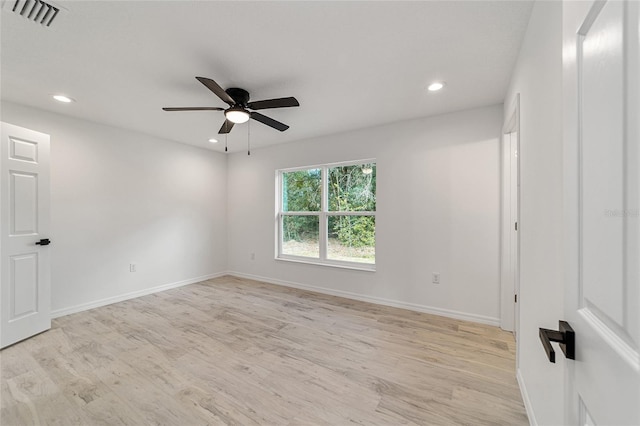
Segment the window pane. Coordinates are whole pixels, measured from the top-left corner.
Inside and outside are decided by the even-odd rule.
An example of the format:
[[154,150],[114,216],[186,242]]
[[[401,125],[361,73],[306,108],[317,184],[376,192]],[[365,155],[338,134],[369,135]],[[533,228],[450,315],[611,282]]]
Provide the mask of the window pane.
[[329,211],[376,211],[376,164],[373,163],[348,166],[334,167],[329,169],[328,183],[329,191],[328,195],[329,199]]
[[346,261],[375,264],[375,216],[330,216],[328,219],[328,236],[327,259]]
[[282,216],[282,254],[319,258],[319,216]]
[[282,190],[283,198],[282,203],[284,212],[290,211],[292,212],[299,211],[319,211],[321,206],[321,169],[310,169],[283,173]]

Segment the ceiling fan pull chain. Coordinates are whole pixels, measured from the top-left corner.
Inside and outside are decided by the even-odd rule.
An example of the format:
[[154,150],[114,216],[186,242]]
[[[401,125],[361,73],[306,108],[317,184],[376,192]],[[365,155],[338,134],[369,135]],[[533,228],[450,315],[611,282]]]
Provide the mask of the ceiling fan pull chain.
[[228,150],[228,145],[227,136],[229,135],[225,134],[225,152],[229,151]]
[[248,125],[248,156],[250,156],[250,134],[251,120],[249,120]]

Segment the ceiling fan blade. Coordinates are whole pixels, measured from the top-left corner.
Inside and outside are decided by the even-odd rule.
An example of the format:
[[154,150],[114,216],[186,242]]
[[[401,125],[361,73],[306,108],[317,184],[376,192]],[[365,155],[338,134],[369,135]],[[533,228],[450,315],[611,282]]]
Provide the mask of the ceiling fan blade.
[[234,123],[228,120],[225,120],[225,121],[220,129],[218,133],[221,134],[227,134],[230,132],[234,125]]
[[161,108],[165,111],[197,111],[204,110],[223,111],[224,109],[225,108],[215,107],[164,107],[166,108]]
[[301,106],[295,97],[287,97],[285,98],[281,98],[265,100],[250,102],[246,105],[250,108],[256,110],[276,108],[291,107],[296,107]]
[[250,114],[252,119],[254,119],[266,125],[276,129],[282,132],[286,130],[290,127],[289,126],[273,119],[257,112],[251,112]]
[[227,93],[213,80],[208,78],[202,77],[197,77],[195,78],[203,84],[214,93],[222,100],[230,105],[234,105],[235,102],[231,96]]

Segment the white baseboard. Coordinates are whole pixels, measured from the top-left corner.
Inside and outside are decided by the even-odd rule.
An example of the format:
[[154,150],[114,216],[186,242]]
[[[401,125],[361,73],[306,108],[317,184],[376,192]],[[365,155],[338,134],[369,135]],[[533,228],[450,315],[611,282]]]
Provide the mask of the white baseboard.
[[495,318],[434,307],[377,297],[364,295],[340,290],[336,290],[298,283],[231,271],[227,271],[203,276],[123,294],[78,305],[55,310],[51,312],[51,317],[56,318],[143,296],[227,275],[295,288],[356,300],[387,306],[400,308],[457,319],[495,326],[500,326],[500,318]]
[[191,284],[226,275],[229,275],[225,272],[221,272],[202,276],[172,283],[165,284],[141,290],[110,297],[103,299],[65,308],[54,310],[51,313],[51,319],[80,312],[135,298]]
[[499,318],[496,318],[480,315],[433,307],[372,296],[364,295],[345,291],[329,289],[320,287],[275,279],[232,271],[228,271],[228,275],[289,287],[330,295],[382,305],[400,308],[457,319],[490,325],[498,327],[501,324]]
[[531,426],[538,426],[537,420],[536,420],[532,405],[530,400],[522,374],[520,369],[518,368],[516,376],[518,382],[526,412]]

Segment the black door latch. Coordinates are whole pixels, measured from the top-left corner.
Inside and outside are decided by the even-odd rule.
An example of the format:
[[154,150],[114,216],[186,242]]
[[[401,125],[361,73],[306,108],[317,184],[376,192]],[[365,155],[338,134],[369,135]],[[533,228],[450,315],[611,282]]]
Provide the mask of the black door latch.
[[45,246],[50,244],[52,242],[48,239],[42,239],[34,244],[39,245]]
[[571,326],[565,321],[559,321],[559,331],[552,330],[541,328],[539,330],[539,336],[548,358],[550,362],[555,363],[555,352],[550,342],[558,342],[560,347],[567,359],[575,360],[575,333]]

